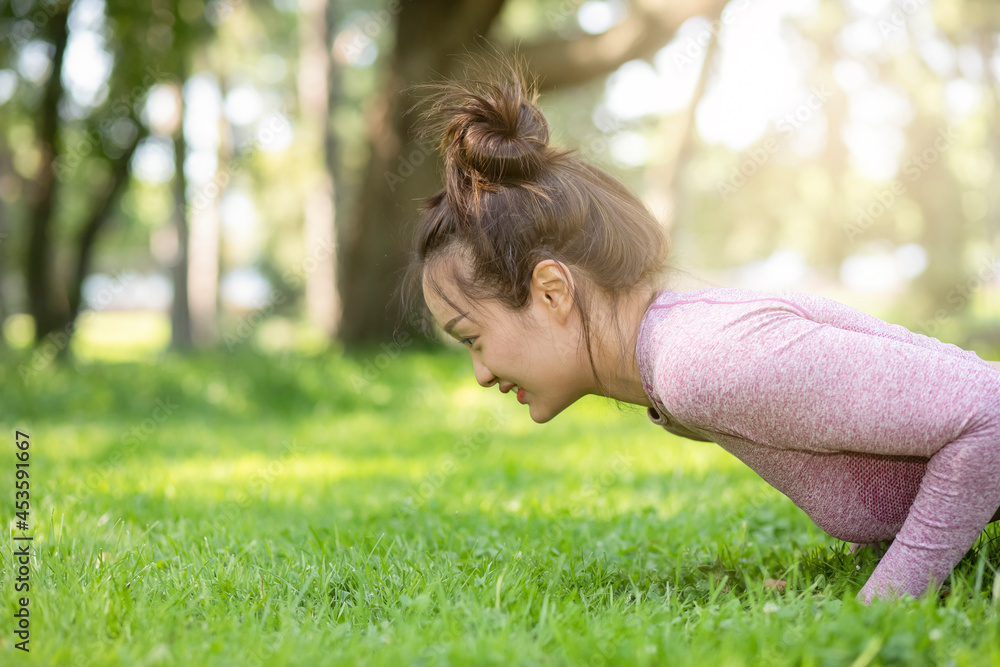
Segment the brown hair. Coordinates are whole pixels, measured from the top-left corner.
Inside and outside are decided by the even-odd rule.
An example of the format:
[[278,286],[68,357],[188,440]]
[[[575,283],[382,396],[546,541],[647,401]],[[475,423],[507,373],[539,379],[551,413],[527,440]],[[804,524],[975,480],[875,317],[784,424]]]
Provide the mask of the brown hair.
[[[442,258],[462,258],[471,275],[462,275],[461,262],[453,263],[452,280],[470,301],[493,300],[517,312],[528,307],[533,269],[539,261],[551,258],[564,264],[573,274],[573,301],[581,316],[583,335],[593,371],[597,375],[591,344],[593,290],[599,290],[613,303],[637,288],[661,289],[670,247],[668,232],[638,197],[614,177],[574,155],[575,149],[557,149],[549,146],[549,126],[537,105],[537,83],[526,81],[517,55],[481,65],[482,76],[420,85],[430,91],[417,135],[422,139],[440,137],[439,147],[444,160],[444,188],[422,200],[403,286],[404,312],[414,314],[425,336],[434,337],[434,320],[422,299],[423,269]],[[429,277],[433,289],[459,312],[464,312],[442,292],[440,286]],[[616,326],[623,351],[627,350],[620,327]],[[596,378],[605,396],[610,393],[600,378]]]

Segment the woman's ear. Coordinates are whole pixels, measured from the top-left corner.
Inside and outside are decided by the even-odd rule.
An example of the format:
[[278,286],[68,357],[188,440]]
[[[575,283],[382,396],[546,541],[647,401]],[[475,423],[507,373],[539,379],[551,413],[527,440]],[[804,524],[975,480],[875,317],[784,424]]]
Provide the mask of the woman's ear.
[[562,323],[567,320],[572,309],[573,298],[572,293],[572,277],[568,269],[564,264],[551,259],[546,259],[538,263],[533,270],[531,285],[532,300],[544,307],[548,314],[553,315]]

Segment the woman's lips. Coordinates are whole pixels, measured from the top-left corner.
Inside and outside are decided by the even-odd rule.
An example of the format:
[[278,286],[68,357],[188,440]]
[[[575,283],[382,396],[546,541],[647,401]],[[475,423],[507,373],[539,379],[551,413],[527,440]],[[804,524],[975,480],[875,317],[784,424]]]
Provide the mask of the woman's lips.
[[517,399],[520,403],[525,404],[526,400],[524,395],[524,391],[523,387],[519,387],[517,394]]

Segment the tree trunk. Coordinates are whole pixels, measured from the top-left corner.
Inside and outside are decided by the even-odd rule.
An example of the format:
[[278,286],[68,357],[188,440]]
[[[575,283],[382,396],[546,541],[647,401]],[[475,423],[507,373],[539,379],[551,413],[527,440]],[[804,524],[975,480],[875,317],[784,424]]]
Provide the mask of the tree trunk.
[[174,140],[174,152],[175,172],[173,184],[174,213],[173,220],[176,232],[177,246],[177,258],[171,269],[173,288],[173,297],[171,307],[171,346],[180,350],[190,349],[193,345],[190,310],[188,298],[189,234],[187,215],[186,177],[184,171],[187,149],[183,131],[183,117],[185,105],[183,98],[183,86],[186,79],[186,69],[182,65],[178,83],[178,111],[180,119]]
[[62,286],[54,273],[52,228],[57,192],[54,164],[56,157],[56,137],[59,125],[58,106],[63,94],[61,73],[68,37],[67,21],[69,6],[59,7],[48,23],[50,30],[49,38],[55,47],[51,72],[45,86],[37,125],[38,147],[41,153],[40,166],[30,194],[28,218],[30,229],[26,266],[26,278],[29,308],[35,323],[35,344],[40,344],[65,321],[67,304],[61,292],[56,292]]
[[129,180],[130,174],[130,161],[139,143],[146,135],[140,124],[140,133],[131,147],[126,150],[124,154],[113,161],[112,179],[106,190],[100,194],[92,212],[79,234],[76,246],[76,260],[75,269],[69,289],[69,310],[67,320],[61,325],[66,327],[75,321],[80,311],[82,300],[82,284],[89,272],[93,248],[102,229],[111,216],[114,206]]
[[337,331],[341,309],[336,281],[335,221],[332,134],[329,116],[334,89],[330,77],[332,71],[330,54],[332,46],[329,15],[332,10],[327,0],[308,0],[303,4],[300,25],[300,62],[298,83],[303,129],[308,145],[323,145],[313,182],[309,184],[304,204],[304,222],[303,237],[305,258],[303,265],[307,314],[309,321],[332,337]]
[[[217,150],[217,171],[209,181],[194,184],[196,189],[195,205],[187,209],[188,217],[187,286],[192,342],[196,347],[210,347],[218,341],[218,301],[220,266],[220,225],[219,202],[221,188],[213,186],[228,179],[228,142],[222,140],[225,121],[223,114],[214,119],[220,133],[220,140]],[[221,97],[225,98],[225,89],[220,89]]]
[[[839,270],[845,259],[872,237],[864,233],[856,233],[857,213],[856,208],[848,204],[851,178],[850,153],[843,139],[842,131],[849,117],[848,94],[835,83],[834,68],[839,59],[837,41],[840,31],[836,25],[812,31],[811,40],[818,47],[820,56],[810,79],[817,89],[829,87],[831,95],[821,108],[827,124],[825,146],[819,162],[830,182],[830,198],[817,225],[812,245],[806,259],[807,264],[818,269],[827,285],[839,282]],[[810,124],[819,122],[818,114],[805,121]]]
[[[396,41],[381,92],[372,98],[367,111],[370,154],[354,221],[340,226],[339,277],[344,312],[338,337],[348,346],[385,341],[407,328],[415,338],[417,327],[412,323],[404,324],[397,287],[405,266],[419,199],[431,195],[442,186],[436,169],[438,158],[410,137],[415,114],[407,114],[415,100],[410,86],[451,75],[464,52],[481,52],[485,47],[475,37],[487,34],[505,0],[486,0],[457,3],[444,0],[429,0],[418,3],[402,3],[396,22]],[[539,79],[539,90],[578,84],[609,73],[630,59],[649,56],[669,41],[681,24],[691,16],[719,11],[727,0],[696,0],[684,4],[653,0],[636,1],[632,16],[602,35],[568,40],[557,38],[517,47],[519,53]]]
[[359,208],[353,224],[342,232],[339,283],[342,289],[343,315],[339,337],[348,345],[385,341],[393,336],[395,327],[402,320],[401,305],[395,293],[400,274],[406,263],[410,230],[416,215],[416,199],[433,193],[440,185],[434,169],[429,169],[435,158],[413,140],[410,130],[414,122],[413,114],[404,115],[414,102],[413,92],[404,89],[414,84],[428,81],[439,73],[447,77],[455,64],[453,57],[477,35],[486,33],[503,4],[503,0],[461,3],[459,7],[444,0],[430,0],[420,3],[403,3],[397,19],[396,41],[381,92],[372,99],[366,114],[369,120],[368,132],[371,151],[363,183]]
[[[0,349],[7,347],[3,324],[6,320],[7,314],[6,302],[4,290],[4,272],[6,264],[5,258],[7,246],[8,232],[8,227],[6,215],[6,204],[0,199]],[[2,178],[2,172],[0,172],[0,178]]]
[[0,348],[7,348],[3,325],[9,313],[4,288],[4,282],[10,238],[9,224],[7,216],[7,203],[2,190],[7,179],[17,179],[12,166],[12,155],[0,136]]
[[924,217],[922,243],[927,255],[927,268],[911,282],[908,297],[911,312],[921,317],[920,323],[914,331],[935,337],[940,336],[942,327],[950,318],[963,314],[974,295],[968,284],[971,272],[966,270],[963,256],[967,225],[958,195],[959,186],[947,163],[947,148],[939,149],[949,138],[954,142],[954,130],[950,134],[943,118],[917,118],[912,125],[913,153],[908,157],[914,161],[900,176],[919,206]]
[[663,211],[661,222],[672,232],[677,220],[676,209],[686,194],[680,185],[678,176],[693,155],[697,131],[695,125],[695,112],[706,91],[709,79],[714,71],[718,48],[718,35],[712,35],[706,45],[701,70],[688,107],[676,114],[665,115],[660,119],[657,135],[662,142],[654,152],[655,157],[647,165],[644,175],[648,196],[656,212]]

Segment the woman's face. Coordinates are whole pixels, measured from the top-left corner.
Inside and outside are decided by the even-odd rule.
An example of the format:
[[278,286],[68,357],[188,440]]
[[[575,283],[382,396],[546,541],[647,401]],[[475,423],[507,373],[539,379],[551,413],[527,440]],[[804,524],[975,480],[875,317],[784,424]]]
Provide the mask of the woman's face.
[[580,335],[579,316],[572,306],[569,278],[564,266],[552,260],[544,260],[537,265],[532,276],[530,305],[525,311],[515,312],[495,302],[479,302],[474,312],[448,276],[448,270],[433,273],[447,298],[441,298],[429,283],[429,273],[442,265],[425,269],[423,284],[425,301],[435,320],[444,330],[470,350],[476,379],[484,388],[498,384],[500,392],[516,395],[512,390],[515,386],[522,389],[520,395],[528,407],[530,416],[537,423],[547,422],[588,392],[595,382]]

